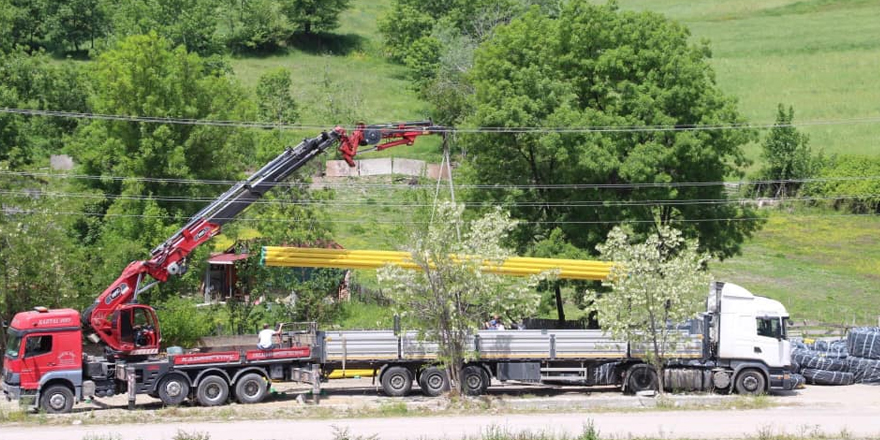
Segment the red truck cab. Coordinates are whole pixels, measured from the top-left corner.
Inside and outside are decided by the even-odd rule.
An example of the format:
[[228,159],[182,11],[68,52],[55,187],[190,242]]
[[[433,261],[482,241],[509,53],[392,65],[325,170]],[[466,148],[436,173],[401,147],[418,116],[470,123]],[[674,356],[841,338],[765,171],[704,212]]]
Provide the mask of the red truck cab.
[[16,314],[8,330],[8,340],[3,362],[2,390],[8,399],[19,399],[32,400],[34,405],[38,405],[48,412],[67,412],[76,400],[82,397],[82,335],[79,312],[72,309],[49,310],[38,306],[34,311]]

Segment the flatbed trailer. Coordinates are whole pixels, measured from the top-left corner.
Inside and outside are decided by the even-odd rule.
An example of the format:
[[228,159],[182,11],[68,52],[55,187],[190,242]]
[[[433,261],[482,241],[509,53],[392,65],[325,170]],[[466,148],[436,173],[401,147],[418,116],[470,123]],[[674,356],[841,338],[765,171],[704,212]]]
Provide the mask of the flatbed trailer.
[[[484,393],[492,380],[538,383],[566,383],[588,386],[625,385],[626,373],[634,367],[648,368],[644,360],[644,350],[622,341],[612,339],[600,330],[482,330],[469,337],[466,346],[475,356],[465,367],[463,381],[467,394],[478,395]],[[320,363],[325,376],[338,369],[371,369],[386,394],[393,396],[407,395],[417,383],[423,393],[430,396],[440,394],[448,385],[445,374],[438,366],[437,345],[420,341],[417,332],[396,332],[389,330],[375,331],[345,331],[317,332],[322,348]],[[676,359],[671,365],[695,370],[704,354],[701,334],[692,334],[682,330],[680,342],[670,355]],[[628,388],[646,388],[653,385],[635,382]],[[701,371],[699,386],[691,389],[705,389],[704,376]]]

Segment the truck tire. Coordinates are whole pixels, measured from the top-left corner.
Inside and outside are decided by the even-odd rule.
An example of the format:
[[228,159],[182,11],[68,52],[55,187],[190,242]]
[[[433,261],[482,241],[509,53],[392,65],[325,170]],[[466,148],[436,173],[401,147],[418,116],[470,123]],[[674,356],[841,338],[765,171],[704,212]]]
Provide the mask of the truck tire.
[[40,408],[47,413],[56,414],[69,413],[72,409],[74,402],[74,396],[72,391],[67,386],[58,384],[49,387],[43,391],[40,400]]
[[658,376],[655,369],[651,366],[647,364],[635,364],[627,370],[626,381],[626,393],[633,394],[644,391],[656,391],[659,386]]
[[237,382],[235,388],[235,395],[238,401],[243,404],[253,404],[261,402],[267,396],[268,386],[265,378],[259,374],[253,373],[249,373],[240,378]]
[[437,397],[449,390],[449,383],[446,372],[442,369],[435,366],[431,366],[422,371],[419,377],[419,385],[423,394],[430,397]]
[[177,406],[183,403],[188,397],[190,390],[189,383],[186,378],[178,374],[173,374],[162,379],[159,384],[157,392],[160,400],[167,406]]
[[204,378],[199,384],[196,391],[196,397],[200,404],[206,407],[223,405],[227,401],[229,393],[229,386],[225,379],[212,375]]
[[412,373],[407,368],[399,366],[393,366],[386,369],[382,375],[381,379],[381,383],[383,390],[388,396],[397,397],[406,396],[411,391],[413,379]]
[[737,392],[742,395],[756,395],[765,393],[766,389],[766,381],[762,372],[757,369],[749,368],[741,371],[738,375],[735,382],[735,387]]
[[478,396],[486,393],[489,383],[489,379],[488,375],[484,369],[477,365],[471,365],[465,367],[462,372],[462,389],[465,394],[471,396]]

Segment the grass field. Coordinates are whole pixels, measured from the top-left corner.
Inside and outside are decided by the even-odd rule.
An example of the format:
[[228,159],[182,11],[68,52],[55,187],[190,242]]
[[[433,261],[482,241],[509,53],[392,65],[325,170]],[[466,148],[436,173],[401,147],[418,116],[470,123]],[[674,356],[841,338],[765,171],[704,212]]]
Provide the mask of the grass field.
[[[621,8],[660,12],[684,24],[691,29],[695,41],[709,39],[718,83],[723,90],[739,99],[741,112],[752,122],[773,122],[778,102],[795,107],[795,121],[850,119],[880,116],[880,2],[867,0],[742,0],[738,1],[718,0],[685,1],[681,0],[620,0]],[[856,124],[804,127],[803,131],[810,136],[813,149],[833,153],[880,155],[880,123]],[[759,159],[759,145],[750,145],[747,154],[753,159]]]
[[744,246],[743,255],[712,265],[712,271],[717,279],[740,284],[756,294],[777,299],[787,307],[793,319],[814,319],[829,323],[878,325],[880,290],[880,216],[842,216],[820,211],[800,211],[795,213],[774,212],[762,230]]

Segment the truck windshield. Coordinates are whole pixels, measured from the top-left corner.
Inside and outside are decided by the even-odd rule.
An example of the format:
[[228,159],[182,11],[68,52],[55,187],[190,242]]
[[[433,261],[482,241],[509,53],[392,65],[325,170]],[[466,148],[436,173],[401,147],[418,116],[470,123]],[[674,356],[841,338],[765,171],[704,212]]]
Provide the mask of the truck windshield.
[[9,331],[6,347],[6,356],[12,359],[17,359],[19,355],[21,341],[22,339],[20,335],[12,331]]

